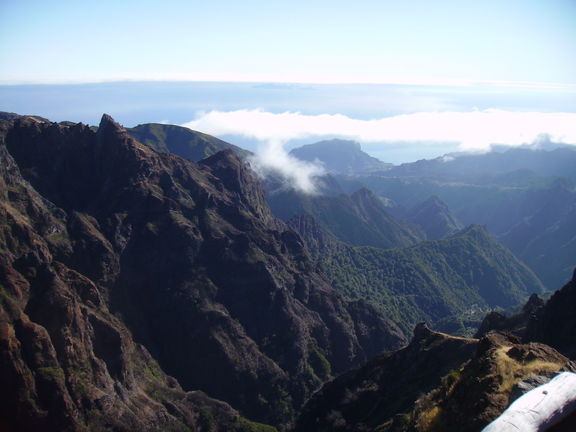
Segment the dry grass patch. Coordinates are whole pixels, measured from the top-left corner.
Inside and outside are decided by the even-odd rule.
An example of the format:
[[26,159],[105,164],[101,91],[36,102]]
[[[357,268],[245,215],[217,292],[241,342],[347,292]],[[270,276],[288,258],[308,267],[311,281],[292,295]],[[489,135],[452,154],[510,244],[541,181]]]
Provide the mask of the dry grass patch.
[[515,384],[523,380],[528,376],[546,373],[554,373],[560,370],[563,365],[559,363],[552,362],[536,359],[525,362],[520,362],[506,355],[511,346],[502,346],[496,350],[495,357],[497,372],[501,379],[501,383],[499,388],[499,392],[509,392]]

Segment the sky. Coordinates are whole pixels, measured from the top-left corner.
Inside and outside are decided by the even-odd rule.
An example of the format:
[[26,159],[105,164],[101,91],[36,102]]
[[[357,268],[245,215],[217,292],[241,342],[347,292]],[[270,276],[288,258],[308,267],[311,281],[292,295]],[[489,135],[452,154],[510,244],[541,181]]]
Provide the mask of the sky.
[[188,79],[218,81],[261,81],[337,83],[346,82],[408,82],[443,83],[479,81],[542,82],[576,84],[576,4],[573,0],[497,0],[473,1],[421,0],[293,1],[289,2],[213,0],[172,1],[122,0],[91,2],[72,0],[0,0],[0,80],[4,82],[76,82],[125,79]]
[[174,1],[122,0],[91,2],[78,1],[0,0],[0,110],[42,115],[54,121],[69,120],[94,124],[105,111],[127,126],[150,122],[164,122],[184,125],[219,136],[251,149],[284,149],[334,136],[359,140],[366,151],[386,161],[399,163],[461,150],[487,150],[493,143],[518,145],[548,134],[557,141],[576,143],[576,0],[497,0],[474,1],[422,0],[293,1],[289,2],[210,0]]

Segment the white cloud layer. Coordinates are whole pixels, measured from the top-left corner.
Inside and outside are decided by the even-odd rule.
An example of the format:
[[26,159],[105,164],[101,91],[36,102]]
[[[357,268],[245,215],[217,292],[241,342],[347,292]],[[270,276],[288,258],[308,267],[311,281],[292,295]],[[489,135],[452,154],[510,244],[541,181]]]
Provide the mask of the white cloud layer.
[[264,142],[270,140],[284,142],[294,139],[310,138],[326,136],[339,136],[363,142],[380,142],[384,144],[392,142],[458,142],[461,150],[489,150],[492,144],[503,144],[513,146],[534,142],[541,134],[547,134],[554,141],[576,144],[576,113],[513,112],[493,109],[468,112],[422,112],[369,120],[354,119],[340,114],[305,115],[298,112],[273,113],[257,109],[254,110],[214,111],[200,114],[197,119],[187,123],[184,126],[214,135],[238,135],[259,140]]
[[324,136],[336,136],[368,143],[394,144],[403,143],[407,145],[422,146],[443,142],[457,143],[461,151],[488,151],[493,143],[514,146],[532,143],[545,133],[551,141],[576,144],[576,113],[513,112],[493,109],[468,112],[422,112],[369,120],[354,119],[340,114],[305,115],[298,112],[272,113],[255,108],[255,110],[215,111],[200,114],[196,119],[182,126],[214,135],[236,135],[258,140],[262,143],[252,164],[259,173],[275,172],[283,176],[294,188],[306,192],[314,193],[314,177],[322,174],[322,167],[294,159],[284,150],[284,143],[294,139],[319,139]]

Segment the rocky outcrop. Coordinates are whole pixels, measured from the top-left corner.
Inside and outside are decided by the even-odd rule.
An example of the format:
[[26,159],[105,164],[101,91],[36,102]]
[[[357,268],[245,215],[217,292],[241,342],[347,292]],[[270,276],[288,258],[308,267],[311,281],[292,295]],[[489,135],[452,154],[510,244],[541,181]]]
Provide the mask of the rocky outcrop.
[[24,117],[0,122],[0,171],[2,175],[1,254],[2,317],[0,377],[19,397],[4,396],[1,406],[9,427],[27,430],[78,430],[87,429],[152,430],[189,427],[200,430],[249,430],[252,425],[226,403],[250,418],[280,425],[289,422],[299,406],[326,379],[382,351],[400,346],[405,342],[396,326],[366,303],[345,301],[316,270],[299,236],[271,215],[261,190],[247,166],[231,152],[219,153],[197,165],[169,153],[160,154],[134,140],[111,117],[104,115],[97,132],[81,124],[60,124]]
[[576,359],[576,343],[574,339],[574,334],[576,334],[576,315],[574,312],[574,304],[576,304],[576,270],[575,270],[571,281],[562,288],[554,293],[544,306],[531,316],[528,322],[526,330],[523,335],[524,340],[529,341],[536,341],[548,344],[556,349],[571,359]]
[[[175,379],[166,375],[142,345],[135,343],[129,330],[119,318],[111,313],[106,300],[107,289],[58,260],[54,256],[72,253],[74,244],[67,230],[67,214],[39,195],[21,175],[18,167],[2,141],[0,148],[0,384],[0,431],[83,431],[87,430],[152,431],[169,428],[173,430],[224,430],[251,431],[257,426],[246,420],[227,404],[211,399],[201,392],[185,392]],[[6,132],[6,124],[1,124],[2,133]]]
[[478,431],[500,415],[512,400],[514,387],[523,381],[532,377],[542,377],[544,381],[549,381],[558,371],[570,370],[573,366],[568,359],[549,346],[537,343],[523,344],[517,338],[497,333],[490,333],[479,341],[476,352],[471,360],[444,378],[441,386],[419,399],[416,403],[407,426],[395,430],[418,431]]
[[306,406],[296,424],[295,431],[393,431],[397,432],[462,431],[478,431],[500,415],[509,404],[536,385],[548,382],[558,371],[574,371],[574,363],[551,347],[540,343],[524,344],[514,336],[491,332],[480,340],[458,338],[430,331],[424,324],[416,326],[412,342],[404,349],[378,357],[360,369],[343,375],[323,387]]
[[536,294],[532,294],[520,312],[512,316],[508,316],[496,311],[489,312],[484,318],[475,335],[475,337],[479,338],[494,330],[499,331],[513,332],[515,334],[524,334],[527,323],[530,319],[535,316],[544,305],[544,301]]
[[576,331],[576,319],[573,306],[576,301],[576,270],[572,280],[554,294],[545,302],[535,295],[531,297],[520,313],[510,316],[505,316],[497,312],[493,312],[487,315],[479,329],[478,335],[485,334],[492,330],[497,330],[510,332],[521,338],[525,342],[540,342],[548,344],[571,359],[576,359],[576,344],[573,337]]
[[384,424],[389,424],[395,421],[402,423],[421,394],[431,390],[440,384],[441,378],[452,370],[457,370],[473,353],[477,343],[474,339],[457,338],[429,330],[425,324],[419,324],[414,331],[414,337],[408,346],[400,350],[377,357],[361,368],[342,375],[322,388],[306,405],[296,424],[295,431],[371,431]]
[[411,246],[421,240],[418,234],[414,233],[408,224],[393,217],[387,210],[379,198],[366,188],[361,188],[350,195],[343,194],[329,195],[312,195],[284,189],[275,190],[268,193],[267,200],[274,214],[278,217],[286,221],[305,214],[311,215],[322,228],[340,240],[355,246],[371,246],[388,249]]
[[431,196],[430,198],[411,209],[406,216],[408,220],[419,227],[425,234],[425,238],[429,240],[434,240],[451,236],[463,229],[464,227],[455,217],[451,212],[447,205],[438,196]]

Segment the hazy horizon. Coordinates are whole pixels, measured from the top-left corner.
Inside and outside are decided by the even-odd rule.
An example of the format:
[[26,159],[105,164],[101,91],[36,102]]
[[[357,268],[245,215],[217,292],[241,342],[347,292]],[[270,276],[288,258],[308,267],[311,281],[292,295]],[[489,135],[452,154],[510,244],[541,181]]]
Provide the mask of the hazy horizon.
[[199,2],[172,0],[160,4],[147,0],[103,1],[95,3],[58,0],[52,1],[0,2],[0,110],[40,115],[54,121],[67,120],[95,124],[105,112],[126,126],[156,122],[186,125],[255,151],[268,145],[283,151],[297,145],[334,137],[358,140],[369,154],[387,162],[399,163],[440,156],[452,151],[485,150],[492,144],[518,145],[532,142],[543,133],[560,142],[576,144],[576,3],[569,0],[488,1],[477,3],[442,0],[431,3],[415,0],[401,2],[360,0],[353,5],[330,1],[305,2],[298,0],[285,4],[271,4],[260,0]]
[[396,164],[440,156],[451,152],[488,149],[491,144],[519,145],[531,143],[541,134],[548,134],[554,141],[576,144],[576,88],[525,87],[497,84],[472,84],[455,86],[390,84],[322,84],[199,82],[112,82],[106,83],[55,85],[0,85],[0,110],[45,117],[52,121],[71,121],[97,125],[103,113],[108,113],[127,128],[144,123],[164,123],[182,125],[213,135],[254,152],[269,140],[281,141],[287,150],[297,146],[332,138],[358,140],[367,153],[384,161]]

